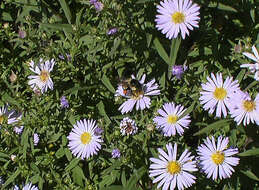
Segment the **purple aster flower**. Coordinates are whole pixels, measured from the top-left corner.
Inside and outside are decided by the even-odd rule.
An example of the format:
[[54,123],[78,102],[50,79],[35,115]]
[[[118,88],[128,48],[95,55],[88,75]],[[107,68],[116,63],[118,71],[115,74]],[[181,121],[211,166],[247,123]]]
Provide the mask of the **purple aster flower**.
[[118,29],[116,28],[112,28],[108,30],[110,31],[107,32],[107,35],[112,35],[116,33],[117,33]]
[[67,100],[65,96],[62,96],[60,99],[61,104],[61,108],[68,108],[69,106],[68,100]]
[[94,5],[97,1],[98,0],[90,0],[90,4]]
[[96,127],[94,133],[96,135],[101,135],[102,134],[104,130],[102,128],[98,127]]
[[22,39],[26,37],[26,31],[20,30],[19,30],[18,34],[20,39],[21,37]]
[[120,123],[120,130],[123,136],[124,135],[133,135],[137,133],[138,129],[138,127],[136,125],[135,121],[129,118],[130,117],[125,117]]
[[97,0],[94,4],[94,6],[97,12],[103,11],[102,10],[104,6],[103,3],[102,3],[98,1]]
[[33,136],[34,146],[37,146],[39,142],[40,138],[39,140],[39,135],[36,133],[35,132]]
[[[71,55],[66,53],[66,57],[68,61],[71,61],[72,59]],[[60,54],[58,57],[62,60],[66,60],[65,59],[64,55]]]
[[112,152],[112,158],[119,158],[121,155],[120,150],[116,148],[117,149],[113,149]]
[[21,127],[15,126],[14,128],[14,132],[19,135],[20,134],[24,131],[23,130],[24,126],[19,126]]
[[186,37],[184,36],[189,35],[189,30],[193,30],[194,26],[198,28],[198,23],[200,18],[199,15],[199,11],[200,7],[196,4],[194,3],[190,0],[165,0],[160,2],[160,5],[157,6],[158,15],[156,15],[156,19],[155,20],[156,24],[156,28],[162,32],[164,34],[166,34],[166,38],[170,39],[174,38],[178,38],[177,37],[180,32],[183,40]]
[[141,89],[139,89],[135,92],[133,93],[125,93],[125,91],[123,88],[122,84],[119,85],[116,91],[115,96],[122,96],[128,99],[128,100],[123,103],[119,108],[122,114],[127,113],[132,111],[135,105],[136,105],[136,110],[144,110],[145,108],[149,108],[151,104],[151,100],[149,96],[158,95],[160,94],[160,92],[158,84],[155,83],[155,79],[154,79],[147,83],[143,83],[145,82],[146,75],[144,74],[141,79],[142,80],[137,81],[133,75],[132,74],[132,79],[134,79],[138,82]]
[[186,65],[184,69],[184,66],[180,65],[174,65],[172,68],[172,73],[175,77],[176,76],[177,79],[181,79],[182,75],[187,68],[186,69]]

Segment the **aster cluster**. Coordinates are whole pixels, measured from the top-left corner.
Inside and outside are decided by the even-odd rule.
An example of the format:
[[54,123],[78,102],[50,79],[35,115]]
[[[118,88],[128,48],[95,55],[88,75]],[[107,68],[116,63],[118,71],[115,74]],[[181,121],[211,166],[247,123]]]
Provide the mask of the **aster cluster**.
[[172,190],[176,188],[176,187],[180,190],[187,188],[191,186],[195,183],[196,177],[191,173],[197,171],[198,171],[197,164],[197,160],[199,163],[199,167],[202,173],[205,173],[207,178],[211,178],[215,181],[218,177],[221,179],[229,178],[234,171],[233,166],[238,165],[240,159],[232,156],[238,153],[237,148],[227,148],[229,141],[227,137],[225,138],[219,136],[216,143],[214,137],[206,139],[203,144],[198,147],[198,157],[192,156],[190,152],[186,148],[177,160],[177,144],[175,143],[173,147],[171,143],[166,145],[167,152],[160,148],[157,149],[159,154],[158,158],[150,158],[151,163],[149,173],[150,177],[154,178],[153,183],[158,183],[157,188],[162,187],[163,190]]
[[229,112],[230,115],[238,125],[242,123],[242,120],[244,125],[248,125],[250,122],[259,125],[259,94],[257,94],[255,99],[253,100],[247,92],[241,91],[237,80],[233,81],[233,77],[227,77],[225,81],[223,81],[222,73],[217,73],[216,76],[212,73],[210,78],[208,75],[207,80],[208,82],[202,84],[202,91],[199,93],[201,94],[200,101],[204,109],[209,111],[210,114],[213,114],[216,109],[216,117],[226,117]]

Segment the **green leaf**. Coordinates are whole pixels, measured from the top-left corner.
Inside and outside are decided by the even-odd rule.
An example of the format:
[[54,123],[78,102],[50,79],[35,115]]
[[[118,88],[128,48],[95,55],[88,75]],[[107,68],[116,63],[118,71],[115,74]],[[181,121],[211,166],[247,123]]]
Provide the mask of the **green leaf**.
[[2,97],[2,101],[4,102],[8,102],[9,103],[18,106],[16,107],[21,107],[19,103],[13,98],[8,94],[6,92]]
[[250,178],[254,180],[259,181],[259,179],[254,173],[249,170],[246,171],[242,170],[241,171],[241,172]]
[[102,101],[100,101],[97,105],[97,107],[101,116],[103,116],[108,125],[112,122],[111,121],[107,115],[105,109],[104,105]]
[[15,180],[17,177],[21,172],[18,168],[6,181],[2,187],[2,189],[3,189],[8,186],[11,182],[15,181]]
[[57,141],[60,137],[62,134],[61,133],[57,133],[57,134],[52,135],[49,141],[48,142],[48,143],[52,143]]
[[59,23],[52,24],[44,23],[40,23],[39,26],[41,28],[47,28],[55,30],[62,30],[60,31],[66,30],[66,31],[71,33],[73,31],[72,26],[73,25],[67,24],[57,24]]
[[59,148],[55,154],[55,155],[58,159],[64,156],[65,153],[63,147]]
[[216,7],[221,10],[226,11],[234,12],[238,12],[235,8],[231,7],[231,6],[216,2],[210,2],[208,6],[209,7],[211,7],[216,8]]
[[21,144],[23,148],[22,151],[24,160],[26,157],[27,149],[28,145],[29,147],[28,136],[30,132],[30,129],[28,128],[22,133]]
[[74,158],[72,161],[71,160],[69,164],[65,169],[66,173],[67,172],[71,170],[76,166],[77,166],[80,160],[78,158]]
[[189,114],[194,110],[195,104],[198,102],[194,101],[193,102],[191,105],[191,107],[190,105],[184,113],[183,113],[179,119],[180,119],[187,115],[188,114]]
[[208,134],[210,131],[214,129],[215,130],[219,128],[221,128],[229,124],[232,120],[230,119],[222,119],[220,120],[215,122],[202,129],[193,135],[195,136],[200,135],[206,133]]
[[236,81],[237,79],[239,83],[240,83],[244,76],[246,72],[245,68],[244,70],[243,68],[239,73],[236,78]]
[[110,92],[115,93],[115,90],[110,81],[105,74],[104,74],[101,80],[102,82],[105,86]]
[[181,42],[181,38],[179,37],[175,39],[172,39],[171,47],[170,52],[170,66],[172,67],[175,63],[177,56],[178,52]]
[[136,190],[136,185],[138,181],[147,171],[145,167],[144,166],[140,168],[136,171],[134,173],[130,178],[127,184],[127,189],[130,190]]
[[11,14],[7,12],[3,12],[2,15],[2,20],[12,22],[13,20]]
[[170,60],[168,56],[168,55],[158,39],[159,38],[155,38],[154,40],[154,44],[157,51],[161,58],[169,65],[170,65]]
[[127,184],[125,173],[125,170],[123,170],[121,176],[121,181],[124,188],[128,187],[126,186]]
[[240,156],[258,156],[259,154],[259,148],[254,148],[256,149],[251,149],[244,152],[237,154]]
[[59,0],[59,4],[60,3],[62,8],[69,23],[70,25],[71,23],[71,12],[68,5],[67,4],[65,0]]
[[113,162],[113,164],[108,168],[102,171],[101,175],[106,175],[110,173],[111,171],[112,173],[112,169],[113,170],[120,167],[122,164],[120,160],[115,160],[117,161]]
[[85,178],[83,171],[79,166],[75,166],[77,167],[73,168],[72,173],[73,181],[77,184],[81,186],[83,186],[83,181]]

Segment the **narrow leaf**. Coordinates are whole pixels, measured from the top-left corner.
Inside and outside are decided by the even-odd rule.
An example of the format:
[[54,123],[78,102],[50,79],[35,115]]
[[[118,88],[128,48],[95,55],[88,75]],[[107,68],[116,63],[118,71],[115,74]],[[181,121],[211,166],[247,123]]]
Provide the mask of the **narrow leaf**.
[[104,76],[103,74],[102,80],[101,78],[102,82],[110,92],[115,93],[115,90],[110,81],[105,74]]
[[195,136],[200,135],[205,133],[209,133],[210,131],[214,129],[215,130],[219,128],[221,128],[225,126],[231,122],[231,120],[229,119],[222,119],[224,120],[220,120],[213,123],[202,129],[193,135]]
[[244,152],[237,154],[240,156],[258,156],[259,154],[259,148],[254,148],[256,149],[251,149]]
[[168,56],[168,55],[163,47],[159,41],[158,38],[155,38],[154,40],[154,44],[157,51],[161,58],[169,65],[170,65],[170,60]]
[[60,3],[62,8],[69,23],[70,25],[71,23],[71,12],[68,5],[67,4],[65,0],[59,0],[59,4]]
[[241,171],[241,172],[250,178],[254,180],[259,181],[259,179],[254,173],[249,170],[246,171],[242,170]]

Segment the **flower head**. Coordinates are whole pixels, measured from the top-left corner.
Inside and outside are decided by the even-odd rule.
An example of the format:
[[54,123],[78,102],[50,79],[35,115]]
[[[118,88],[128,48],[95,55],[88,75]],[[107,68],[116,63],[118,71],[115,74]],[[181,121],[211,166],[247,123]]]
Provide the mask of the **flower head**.
[[130,77],[133,79],[137,85],[137,89],[133,90],[131,89],[126,91],[128,92],[126,94],[124,89],[122,85],[120,84],[117,89],[116,92],[115,96],[122,96],[126,98],[128,99],[119,107],[119,109],[122,114],[127,113],[132,111],[135,105],[136,105],[136,110],[144,110],[145,108],[149,108],[151,104],[151,101],[149,96],[158,95],[160,94],[160,92],[158,84],[155,83],[155,79],[154,79],[147,83],[143,83],[145,82],[146,75],[143,75],[141,79],[142,80],[138,80],[133,76]]
[[156,15],[156,27],[164,34],[165,34],[168,39],[176,38],[180,32],[182,37],[184,40],[187,33],[188,36],[189,34],[189,30],[193,30],[193,26],[198,28],[199,15],[199,11],[200,7],[196,4],[194,2],[193,4],[191,0],[163,0],[165,1],[161,1],[160,5],[157,6],[158,15]]
[[103,11],[102,10],[104,6],[103,3],[102,3],[98,1],[97,0],[94,4],[94,6],[97,12]]
[[22,115],[23,114],[19,113],[14,110],[8,111],[8,107],[7,105],[5,106],[0,107],[0,126],[5,123],[8,124],[14,124],[16,123],[21,119]]
[[20,39],[21,38],[22,39],[26,37],[27,33],[26,35],[26,31],[19,29],[18,35]]
[[180,135],[182,135],[184,131],[184,128],[187,128],[191,121],[189,115],[187,115],[183,117],[182,116],[186,110],[183,106],[179,105],[175,105],[174,103],[166,103],[163,105],[163,109],[159,109],[158,112],[161,115],[156,117],[152,120],[156,123],[157,127],[158,128],[162,128],[162,130],[165,136],[173,136],[177,133]]
[[18,126],[20,127],[16,126],[14,128],[14,132],[19,135],[20,134],[24,131],[23,130],[24,126]]
[[67,100],[65,96],[62,96],[60,99],[61,108],[68,108],[69,106],[68,100]]
[[95,134],[96,124],[97,123],[93,120],[89,120],[83,119],[85,120],[79,120],[74,126],[73,124],[73,128],[68,137],[69,141],[68,145],[70,150],[71,150],[73,155],[77,157],[81,157],[81,159],[87,158],[87,159],[91,156],[96,155],[101,147],[101,142],[103,142],[103,141],[100,136]]
[[110,31],[107,32],[107,35],[115,35],[113,34],[117,33],[118,29],[116,28],[112,28],[108,30]]
[[113,149],[112,152],[112,158],[119,158],[121,155],[120,150],[116,148],[117,149]]
[[124,135],[133,135],[137,133],[138,129],[138,127],[136,125],[135,121],[127,117],[125,117],[120,123],[120,130],[123,136]]
[[48,60],[43,63],[43,61],[41,58],[40,61],[38,65],[35,65],[34,61],[32,61],[28,64],[30,64],[30,70],[38,75],[30,75],[28,78],[30,79],[28,83],[34,91],[38,90],[39,89],[43,93],[47,92],[48,88],[53,89],[53,82],[50,76],[50,72],[53,70],[54,64],[55,63],[54,59]]
[[227,116],[227,107],[229,110],[231,106],[230,99],[234,96],[235,92],[239,91],[239,85],[237,80],[233,81],[233,77],[227,77],[225,81],[223,81],[221,73],[217,73],[216,76],[212,73],[210,79],[209,75],[207,78],[208,82],[204,84],[202,84],[202,89],[204,90],[200,92],[201,96],[199,99],[203,105],[204,110],[209,110],[210,115],[211,114],[215,111],[216,108],[216,115],[217,117],[221,117],[223,113],[224,118],[225,117]]
[[168,153],[164,152],[160,147],[158,150],[159,154],[159,158],[150,158],[151,163],[150,168],[149,175],[150,177],[154,177],[153,183],[159,183],[157,187],[158,188],[162,187],[163,190],[168,190],[168,189],[172,190],[176,188],[176,185],[179,190],[189,187],[193,184],[195,183],[195,181],[196,177],[189,173],[190,172],[197,171],[196,165],[196,161],[193,161],[194,157],[195,156],[191,156],[191,153],[186,149],[181,155],[179,159],[177,159],[177,144],[175,143],[173,148],[171,143],[170,143],[166,145],[166,148]]
[[33,136],[34,146],[37,146],[39,142],[40,138],[39,140],[39,135],[36,133],[35,132]]
[[[33,185],[31,184],[33,183],[29,183],[25,185],[22,189],[23,190],[39,190],[37,186]],[[14,189],[15,190],[20,190],[20,189],[17,184],[16,186],[15,184]]]
[[176,76],[177,79],[181,79],[182,76],[185,70],[187,70],[187,66],[185,64],[184,66],[180,65],[174,65],[172,68],[172,73],[175,77]]
[[215,180],[219,177],[220,179],[229,178],[234,170],[232,167],[238,165],[239,161],[239,158],[233,157],[232,156],[238,153],[238,149],[236,148],[227,148],[229,142],[228,138],[223,138],[221,135],[217,140],[217,144],[213,136],[211,139],[207,137],[203,144],[199,146],[197,151],[199,156],[200,161],[200,165],[203,171],[204,171],[208,178],[212,177],[213,180]]
[[252,50],[254,54],[252,54],[248,52],[245,52],[242,54],[249,58],[253,60],[254,61],[256,62],[253,64],[243,64],[239,67],[243,68],[247,68],[253,73],[255,73],[254,78],[255,80],[259,81],[259,55],[257,50],[255,46],[252,46]]
[[101,134],[105,131],[101,128],[99,127],[96,127],[94,131],[95,135],[103,135]]
[[259,124],[259,117],[258,119],[259,113],[259,93],[253,101],[251,98],[249,94],[241,91],[238,91],[233,97],[231,100],[231,106],[232,104],[230,111],[231,117],[236,121],[238,125],[241,124],[242,120],[244,125],[248,125],[250,122],[251,121],[252,123],[256,122],[258,126]]

